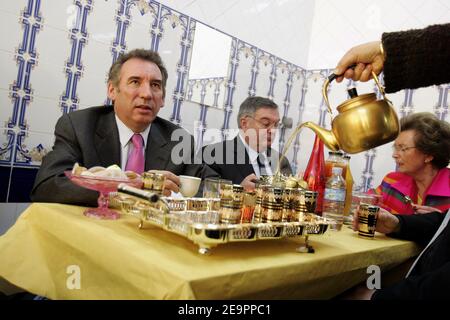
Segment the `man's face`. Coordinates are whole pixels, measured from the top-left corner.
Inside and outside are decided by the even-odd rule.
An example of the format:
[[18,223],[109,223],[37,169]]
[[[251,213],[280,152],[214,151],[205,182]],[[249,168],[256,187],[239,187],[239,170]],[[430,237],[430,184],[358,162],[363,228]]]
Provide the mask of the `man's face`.
[[276,129],[278,128],[280,121],[278,109],[262,107],[257,110],[252,117],[246,116],[240,119],[241,128],[244,133],[245,138],[250,147],[258,152],[263,152],[272,145],[276,133]]
[[108,84],[108,97],[114,101],[114,111],[122,122],[128,127],[135,132],[141,132],[147,128],[150,123],[154,121],[160,109],[164,104],[164,97],[162,83],[162,75],[157,65],[151,62],[137,58],[131,58],[124,63],[120,71],[120,81],[116,88],[110,81]]

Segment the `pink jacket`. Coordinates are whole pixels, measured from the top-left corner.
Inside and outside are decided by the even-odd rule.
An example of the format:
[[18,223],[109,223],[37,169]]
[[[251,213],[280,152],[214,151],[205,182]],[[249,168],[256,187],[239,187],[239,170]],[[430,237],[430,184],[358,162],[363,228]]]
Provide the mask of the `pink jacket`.
[[[410,215],[414,213],[414,211],[410,203],[406,201],[405,196],[408,196],[414,203],[418,203],[417,192],[417,188],[415,182],[411,176],[398,172],[391,172],[385,176],[380,186],[375,189],[374,192],[383,196],[383,202],[381,206],[393,214],[401,214]],[[431,184],[425,192],[422,201],[422,205],[434,207],[445,213],[450,207],[450,169],[446,168],[442,168],[438,173],[433,180]]]

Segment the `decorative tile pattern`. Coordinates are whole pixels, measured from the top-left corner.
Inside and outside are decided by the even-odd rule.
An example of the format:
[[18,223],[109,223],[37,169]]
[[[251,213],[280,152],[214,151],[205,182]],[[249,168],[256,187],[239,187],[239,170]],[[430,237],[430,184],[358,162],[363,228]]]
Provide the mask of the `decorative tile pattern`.
[[[7,130],[8,145],[0,147],[0,161],[10,161],[12,156],[15,164],[28,164],[31,158],[21,146],[23,139],[27,132],[18,130],[28,130],[27,120],[25,118],[27,108],[33,99],[33,90],[30,81],[30,76],[32,71],[38,63],[38,54],[35,47],[38,33],[43,29],[43,18],[40,12],[40,0],[29,0],[27,5],[21,12],[20,20],[24,32],[21,43],[16,51],[16,60],[18,67],[17,79],[10,85],[9,96],[14,106],[12,115],[8,120],[7,127],[12,130]],[[13,138],[14,132],[17,132],[16,139]],[[11,143],[15,142],[15,146],[13,149]]]
[[[232,39],[230,54],[230,65],[228,77],[228,82],[226,86],[226,95],[224,107],[224,120],[222,128],[221,128],[223,140],[226,140],[228,137],[228,130],[230,127],[230,118],[233,107],[233,97],[237,82],[236,76],[236,72],[239,65],[239,53],[240,49],[245,50],[245,43],[242,42],[235,38]],[[246,51],[248,56],[248,49],[247,51]]]
[[206,104],[211,107],[218,108],[222,108],[223,101],[219,101],[219,97],[225,94],[225,86],[224,86],[226,79],[225,77],[209,77],[211,78],[193,79],[188,80],[187,94],[186,99],[192,101],[200,103],[202,105]]
[[446,120],[448,117],[449,109],[449,105],[448,94],[450,90],[450,86],[447,84],[438,86],[437,87],[439,93],[438,98],[438,103],[433,106],[434,112],[438,118],[442,120]]
[[[303,70],[302,73],[303,79],[306,79],[303,83],[302,90],[299,107],[299,112],[298,117],[297,126],[304,122],[303,119],[303,114],[305,110],[306,106],[305,105],[305,98],[308,88],[308,83],[307,79],[309,78],[312,73],[305,70]],[[300,138],[300,132],[296,135],[295,140],[293,146],[293,157],[291,163],[293,171],[293,172],[297,172],[298,170],[298,164],[300,145],[301,147]]]
[[84,68],[81,60],[83,49],[86,45],[88,40],[88,35],[86,25],[88,15],[92,9],[92,0],[83,0],[85,1],[75,0],[74,5],[78,8],[77,12],[76,21],[70,31],[70,37],[72,44],[70,55],[65,65],[65,70],[67,81],[65,91],[60,98],[60,106],[63,113],[67,113],[78,109],[79,101],[77,94],[77,85],[81,78]]
[[[280,119],[286,118],[297,119],[299,110],[297,106],[292,105],[291,101],[291,97],[293,85],[298,79],[298,74],[301,74],[301,68],[279,58],[275,58],[276,72],[273,90],[274,101],[276,101],[279,107]],[[293,122],[293,128],[289,129],[283,128],[279,129],[278,146],[274,147],[281,151],[283,150],[285,141],[293,131],[295,129],[295,125]],[[292,149],[291,148],[287,155],[289,158]]]
[[[175,89],[173,93],[174,101],[174,115],[177,115],[171,120],[176,119],[177,123],[180,124],[182,123],[180,116],[180,112],[185,95],[188,77],[189,65],[190,58],[191,54],[191,50],[193,43],[193,37],[195,30],[195,20],[181,14],[177,19],[183,22],[183,33],[182,38],[180,42],[181,48],[180,59],[177,65],[177,83]],[[200,120],[203,122],[205,120]]]
[[[13,158],[13,154],[14,148],[12,147],[16,145],[15,139],[16,137],[15,131],[10,129],[4,129],[2,134],[3,134],[2,138],[2,143],[0,146],[0,165],[11,164]],[[5,140],[4,142],[3,140],[4,138]]]
[[[158,27],[153,30],[152,32],[157,35],[154,50],[159,51],[159,44],[165,33],[170,32],[164,28],[168,25],[173,29],[181,30],[182,35],[179,43],[177,44],[180,46],[173,51],[180,54],[176,66],[176,83],[172,93],[173,108],[170,120],[179,124],[181,124],[180,112],[184,96],[185,88],[187,84],[188,60],[190,56],[190,50],[192,46],[192,33],[195,29],[195,21],[189,17],[182,14],[180,14],[165,6],[161,6],[158,22]],[[166,97],[166,103],[170,98]]]

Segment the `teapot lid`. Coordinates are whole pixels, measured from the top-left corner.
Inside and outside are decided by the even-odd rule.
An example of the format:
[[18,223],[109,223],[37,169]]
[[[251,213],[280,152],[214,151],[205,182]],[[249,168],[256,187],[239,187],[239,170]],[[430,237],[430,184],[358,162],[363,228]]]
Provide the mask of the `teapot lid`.
[[337,108],[338,112],[340,113],[351,109],[355,107],[362,106],[366,104],[371,102],[376,101],[376,94],[374,93],[366,93],[368,94],[363,94],[347,100],[340,104]]

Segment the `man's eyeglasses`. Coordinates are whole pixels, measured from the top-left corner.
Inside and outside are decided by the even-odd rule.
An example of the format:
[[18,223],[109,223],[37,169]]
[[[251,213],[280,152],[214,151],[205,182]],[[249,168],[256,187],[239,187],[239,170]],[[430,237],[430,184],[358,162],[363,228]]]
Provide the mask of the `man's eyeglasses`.
[[283,124],[279,121],[275,122],[275,123],[267,121],[262,121],[255,118],[251,116],[247,116],[250,118],[254,120],[259,124],[265,129],[278,129],[282,128]]
[[393,145],[392,148],[393,152],[396,152],[403,153],[410,149],[417,148],[413,146],[410,147],[400,146]]

